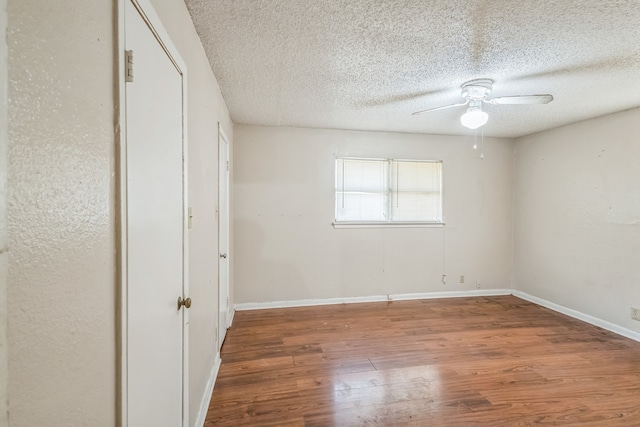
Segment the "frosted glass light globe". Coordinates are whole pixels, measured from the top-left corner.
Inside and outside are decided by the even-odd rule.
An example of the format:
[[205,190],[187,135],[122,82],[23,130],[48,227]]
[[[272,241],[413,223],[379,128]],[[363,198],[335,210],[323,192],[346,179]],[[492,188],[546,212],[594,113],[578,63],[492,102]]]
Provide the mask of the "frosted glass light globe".
[[488,114],[481,109],[477,108],[469,108],[466,113],[462,115],[460,119],[463,126],[464,126],[470,129],[476,129],[486,124],[488,120]]

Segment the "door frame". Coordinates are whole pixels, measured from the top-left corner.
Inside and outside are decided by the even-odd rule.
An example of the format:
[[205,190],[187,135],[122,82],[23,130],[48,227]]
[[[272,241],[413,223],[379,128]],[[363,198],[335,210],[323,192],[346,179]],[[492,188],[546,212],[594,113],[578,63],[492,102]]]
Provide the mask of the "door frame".
[[[226,250],[227,256],[226,260],[227,264],[227,270],[226,293],[227,301],[230,301],[230,285],[231,267],[230,240],[231,235],[230,230],[230,173],[231,166],[230,161],[230,154],[231,146],[229,138],[223,128],[221,123],[218,123],[218,157],[220,157],[220,149],[223,143],[226,143],[226,160],[230,166],[227,171],[226,188],[226,199],[227,241],[227,246]],[[222,291],[220,268],[218,268],[218,313],[220,313],[222,305],[226,304],[226,309],[224,315],[225,327],[225,334],[230,325],[230,305],[226,303],[222,301],[221,295]],[[220,184],[220,171],[219,169],[218,180],[218,253],[221,254],[220,241],[221,222],[220,220],[222,208],[220,202],[221,191]],[[217,352],[220,353],[224,337],[220,333],[221,328],[218,324],[218,333]],[[221,163],[219,158],[218,165]],[[220,316],[218,315],[218,321]]]
[[[189,296],[189,266],[188,201],[188,151],[187,66],[149,0],[117,0],[117,46],[115,51],[117,112],[115,164],[116,228],[116,288],[117,292],[116,303],[116,326],[117,336],[116,343],[117,365],[116,392],[116,418],[118,427],[128,427],[128,368],[127,364],[128,350],[128,279],[127,275],[128,267],[127,261],[128,257],[127,244],[128,235],[127,210],[127,156],[126,123],[125,35],[125,2],[130,1],[138,11],[181,75],[182,79],[182,169],[183,212],[183,296]],[[182,397],[182,427],[189,426],[189,357],[188,310],[183,310]]]

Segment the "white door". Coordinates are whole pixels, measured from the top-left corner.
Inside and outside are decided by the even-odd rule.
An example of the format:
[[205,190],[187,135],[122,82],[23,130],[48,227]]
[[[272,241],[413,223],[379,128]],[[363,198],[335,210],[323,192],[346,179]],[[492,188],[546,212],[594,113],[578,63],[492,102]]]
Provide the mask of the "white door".
[[131,0],[125,0],[125,49],[133,54],[133,80],[125,84],[126,114],[126,267],[127,279],[126,418],[128,427],[161,426],[174,427],[183,425],[183,342],[186,325],[186,309],[178,309],[178,298],[184,296],[184,239],[183,124],[183,76],[159,40],[149,21],[145,20]]
[[218,217],[219,231],[219,317],[218,322],[219,332],[218,349],[221,349],[229,324],[229,226],[229,144],[225,134],[220,127],[219,132],[219,186],[218,197],[219,213]]

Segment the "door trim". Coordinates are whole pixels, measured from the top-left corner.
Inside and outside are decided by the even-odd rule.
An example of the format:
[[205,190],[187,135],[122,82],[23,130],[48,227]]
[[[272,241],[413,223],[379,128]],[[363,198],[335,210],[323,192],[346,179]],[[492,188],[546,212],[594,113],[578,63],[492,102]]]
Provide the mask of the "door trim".
[[[128,325],[127,310],[128,306],[127,247],[127,166],[126,117],[126,89],[124,56],[125,48],[125,2],[130,1],[141,15],[181,75],[182,79],[182,146],[183,202],[183,295],[189,296],[189,280],[188,262],[189,258],[188,211],[188,149],[187,66],[162,23],[149,0],[117,0],[117,40],[115,52],[116,98],[116,114],[117,120],[115,141],[116,145],[115,158],[116,234],[116,293],[116,329],[117,333],[116,344],[117,364],[116,392],[116,418],[118,427],[127,427],[128,403],[127,387],[128,383],[128,368],[127,364],[128,348]],[[189,401],[188,350],[189,346],[188,323],[188,310],[183,310],[183,360],[182,423],[184,427],[189,426]]]

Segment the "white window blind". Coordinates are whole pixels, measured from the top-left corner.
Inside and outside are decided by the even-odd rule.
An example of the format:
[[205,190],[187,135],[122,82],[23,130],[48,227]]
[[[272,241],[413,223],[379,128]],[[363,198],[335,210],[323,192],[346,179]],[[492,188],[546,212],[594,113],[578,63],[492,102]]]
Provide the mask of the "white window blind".
[[376,223],[442,223],[442,161],[424,161],[380,159],[337,158],[336,163],[335,222]]

